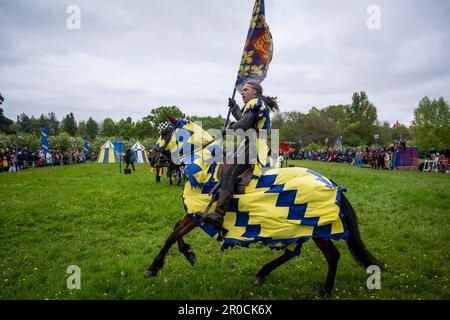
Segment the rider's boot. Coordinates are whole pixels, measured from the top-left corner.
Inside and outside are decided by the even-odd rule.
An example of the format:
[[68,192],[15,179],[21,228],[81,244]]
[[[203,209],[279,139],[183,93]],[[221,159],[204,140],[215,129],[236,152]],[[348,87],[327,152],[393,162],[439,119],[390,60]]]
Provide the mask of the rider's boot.
[[205,215],[204,217],[204,221],[213,225],[219,229],[222,228],[224,217],[230,204],[231,204],[232,199],[232,195],[229,191],[222,190],[222,191],[219,196],[216,207],[215,211],[213,214]]

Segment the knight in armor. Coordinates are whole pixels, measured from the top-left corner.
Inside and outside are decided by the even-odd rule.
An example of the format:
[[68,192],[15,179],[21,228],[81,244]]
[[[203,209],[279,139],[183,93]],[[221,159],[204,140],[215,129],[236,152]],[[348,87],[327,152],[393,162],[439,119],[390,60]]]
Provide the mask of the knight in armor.
[[[253,169],[252,176],[260,177],[262,169],[268,165],[268,146],[267,139],[271,126],[270,115],[270,111],[276,112],[279,110],[276,97],[263,96],[263,89],[259,83],[251,81],[246,83],[241,92],[244,105],[245,106],[241,109],[233,98],[229,98],[228,105],[236,121],[228,126],[228,129],[236,130],[241,129],[245,131],[249,129],[253,129],[257,132],[256,141],[246,138],[244,147],[237,150],[234,155],[232,163],[226,163],[222,164],[223,168],[219,195],[214,213],[203,216],[205,222],[212,224],[218,228],[222,227],[225,215],[232,200],[235,186],[237,178],[247,170]],[[256,142],[257,159],[250,159],[249,144]],[[245,152],[245,162],[239,164],[238,157],[239,150]]]

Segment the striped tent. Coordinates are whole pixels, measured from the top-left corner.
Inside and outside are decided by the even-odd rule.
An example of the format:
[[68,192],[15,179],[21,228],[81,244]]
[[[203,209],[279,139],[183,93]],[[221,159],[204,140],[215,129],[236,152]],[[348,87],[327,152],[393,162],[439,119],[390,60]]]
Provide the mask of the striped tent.
[[393,159],[393,165],[394,169],[402,167],[409,168],[418,168],[419,164],[418,157],[418,151],[417,147],[411,147],[404,150],[394,152]]
[[114,148],[114,146],[109,140],[101,147],[98,159],[98,163],[107,163],[105,164],[112,163],[116,163],[120,162]]
[[138,163],[148,163],[148,160],[146,155],[145,148],[143,145],[138,142],[136,142],[132,147],[131,149],[135,155],[135,162]]

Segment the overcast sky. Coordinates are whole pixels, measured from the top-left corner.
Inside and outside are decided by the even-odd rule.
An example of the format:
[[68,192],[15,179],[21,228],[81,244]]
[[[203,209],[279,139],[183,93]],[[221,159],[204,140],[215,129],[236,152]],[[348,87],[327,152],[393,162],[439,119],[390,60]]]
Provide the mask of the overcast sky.
[[[19,113],[38,115],[54,111],[59,118],[72,111],[77,120],[87,120],[90,115],[98,121],[110,117],[116,120],[130,116],[136,121],[148,114],[153,107],[164,105],[176,105],[188,115],[226,115],[228,98],[232,92],[250,20],[254,0],[129,0],[71,0],[0,0],[0,89],[5,99],[3,106],[6,116],[12,119]],[[307,111],[313,106],[323,108],[332,104],[350,104],[353,92],[364,90],[377,108],[379,121],[397,121],[408,124],[419,101],[424,96],[450,98],[450,32],[449,28],[450,4],[448,0],[416,1],[342,0],[266,0],[266,18],[274,40],[274,56],[264,83],[264,93],[279,96],[281,111]],[[81,10],[81,29],[67,29],[68,5],[78,5]],[[380,29],[369,29],[366,22],[373,17],[366,11],[371,4],[380,7]]]

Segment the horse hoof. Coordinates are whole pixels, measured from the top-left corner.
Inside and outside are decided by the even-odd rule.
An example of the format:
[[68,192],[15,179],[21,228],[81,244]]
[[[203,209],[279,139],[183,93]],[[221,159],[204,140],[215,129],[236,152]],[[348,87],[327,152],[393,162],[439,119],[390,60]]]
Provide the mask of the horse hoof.
[[322,288],[319,293],[322,296],[331,296],[332,289],[330,289]]
[[196,262],[196,257],[194,253],[195,252],[190,252],[188,258],[189,263],[190,261],[191,266],[194,266]]
[[148,270],[144,273],[144,277],[147,278],[155,277],[157,276],[157,272],[151,271],[152,270]]
[[255,276],[253,279],[254,284],[257,285],[262,285],[265,281],[265,277],[259,276]]

